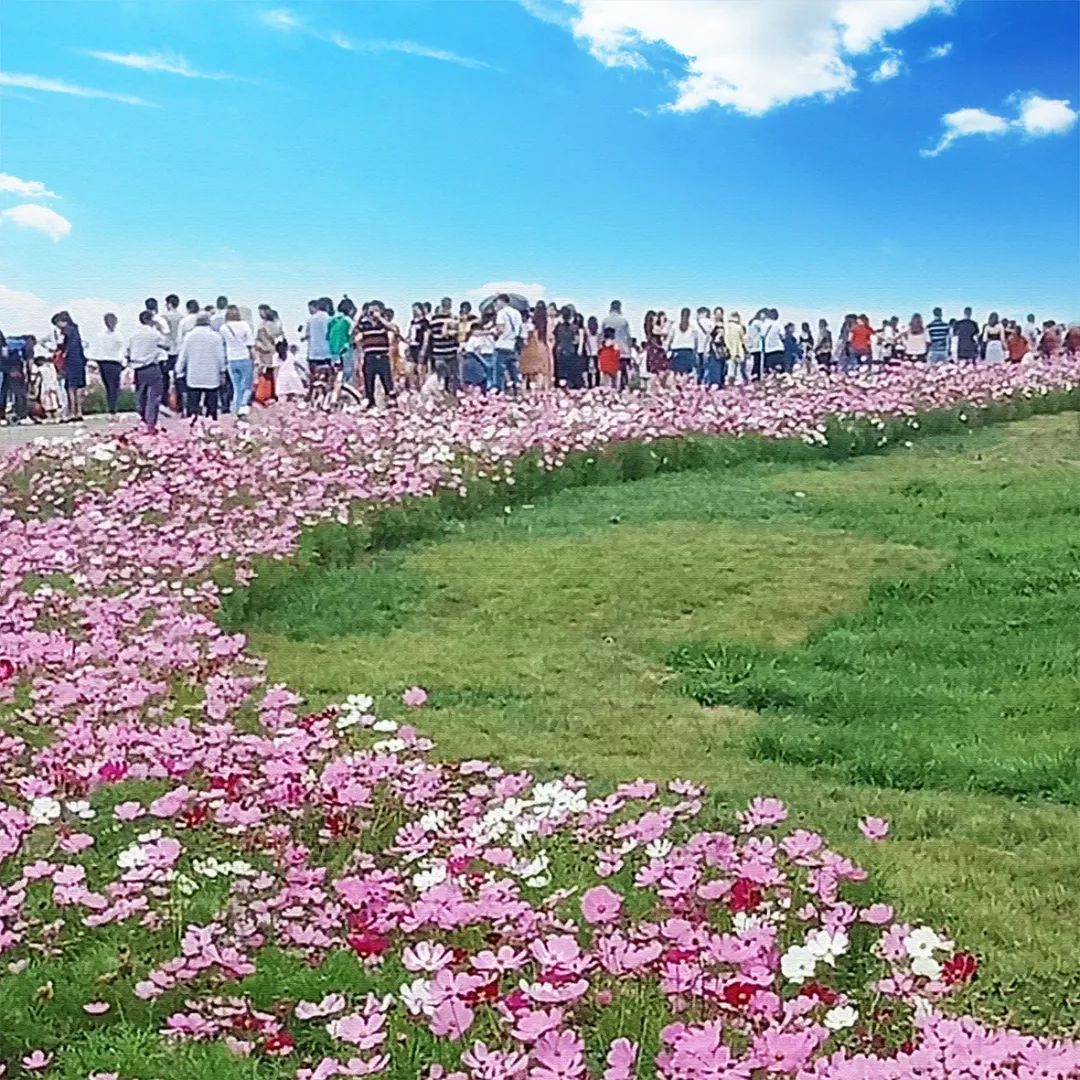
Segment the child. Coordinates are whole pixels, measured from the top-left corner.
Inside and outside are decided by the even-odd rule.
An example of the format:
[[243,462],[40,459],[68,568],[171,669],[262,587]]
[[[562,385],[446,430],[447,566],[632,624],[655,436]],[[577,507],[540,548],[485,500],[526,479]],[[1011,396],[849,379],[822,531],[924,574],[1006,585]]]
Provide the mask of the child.
[[[6,342],[0,333],[0,424],[12,423],[27,424],[31,422],[28,416],[27,387],[27,379],[28,359],[33,350],[33,337],[10,338]],[[9,420],[8,411],[9,400],[13,406],[12,415]]]
[[478,387],[484,393],[493,386],[494,332],[486,319],[484,325],[474,322],[464,343],[463,382],[466,386]]
[[31,377],[32,396],[49,423],[59,422],[62,402],[61,388],[56,368],[51,358],[40,354],[34,357],[34,367]]
[[602,342],[598,351],[597,364],[600,377],[600,385],[618,390],[620,385],[620,355],[619,350],[615,343],[615,329],[605,329]]
[[305,383],[300,370],[297,344],[291,344],[276,373],[275,389],[278,398],[288,402],[304,398],[306,391]]

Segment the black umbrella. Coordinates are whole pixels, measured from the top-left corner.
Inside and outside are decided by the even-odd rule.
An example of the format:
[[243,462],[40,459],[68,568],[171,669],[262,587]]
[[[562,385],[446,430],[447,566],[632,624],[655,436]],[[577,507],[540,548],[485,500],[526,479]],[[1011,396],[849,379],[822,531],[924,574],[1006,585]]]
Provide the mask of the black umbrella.
[[[509,304],[523,315],[527,314],[531,311],[532,306],[528,300],[519,294],[512,294],[508,294]],[[493,311],[495,306],[496,296],[494,295],[482,301],[479,306],[480,313],[485,315]]]

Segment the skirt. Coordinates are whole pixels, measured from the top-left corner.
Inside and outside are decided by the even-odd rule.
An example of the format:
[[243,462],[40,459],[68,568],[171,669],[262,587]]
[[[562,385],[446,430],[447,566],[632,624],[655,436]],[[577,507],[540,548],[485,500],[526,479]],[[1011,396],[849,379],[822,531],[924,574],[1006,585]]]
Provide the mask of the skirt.
[[989,363],[1001,363],[1005,357],[1005,350],[1004,345],[1000,339],[991,339],[986,342],[985,351],[985,360]]
[[665,372],[669,370],[670,364],[667,352],[662,346],[655,342],[649,342],[646,346],[646,369],[649,373],[656,374]]
[[685,375],[692,374],[695,368],[696,354],[693,349],[678,349],[673,352],[671,363],[671,368],[676,374]]
[[533,377],[544,376],[550,377],[553,373],[551,352],[546,342],[541,342],[534,333],[530,332],[528,339],[522,350],[520,359],[519,370],[521,375]]

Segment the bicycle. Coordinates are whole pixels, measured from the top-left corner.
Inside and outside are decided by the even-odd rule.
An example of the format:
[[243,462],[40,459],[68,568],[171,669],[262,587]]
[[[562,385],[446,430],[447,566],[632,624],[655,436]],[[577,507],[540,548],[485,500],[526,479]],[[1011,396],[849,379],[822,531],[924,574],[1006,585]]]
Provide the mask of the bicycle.
[[364,400],[359,391],[344,379],[342,366],[334,364],[318,365],[311,375],[311,383],[308,394],[308,403],[311,408],[325,412],[341,411],[362,407]]

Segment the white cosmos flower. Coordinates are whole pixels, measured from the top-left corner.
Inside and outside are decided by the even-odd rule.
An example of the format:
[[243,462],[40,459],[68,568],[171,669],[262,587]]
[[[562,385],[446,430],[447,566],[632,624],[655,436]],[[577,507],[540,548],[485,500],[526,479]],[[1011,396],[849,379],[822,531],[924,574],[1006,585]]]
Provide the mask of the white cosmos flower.
[[788,981],[800,984],[813,977],[816,969],[817,957],[806,946],[794,945],[785,952],[781,959],[781,969],[783,974]]
[[117,864],[120,869],[125,870],[133,869],[146,863],[146,857],[140,845],[136,842],[131,844],[117,855]]
[[396,722],[390,719],[382,719],[376,721],[372,726],[372,730],[379,733],[391,733],[397,731],[399,726]]
[[76,800],[66,803],[67,811],[82,820],[93,820],[96,816],[96,812],[91,807],[89,802],[85,800]]
[[648,858],[653,859],[663,859],[670,853],[673,847],[672,842],[666,838],[662,837],[648,843],[645,848],[645,852]]
[[440,884],[446,880],[448,876],[447,868],[445,862],[438,862],[414,874],[411,880],[413,885],[418,891],[423,892]]
[[552,881],[551,875],[545,873],[526,879],[525,884],[533,888],[542,889],[548,887]]
[[418,822],[425,832],[437,832],[444,828],[449,821],[449,815],[447,811],[440,809],[429,811],[419,817]]
[[940,977],[942,972],[941,964],[931,955],[923,955],[913,959],[911,965],[912,972],[917,975],[925,977],[933,981],[937,981]]
[[29,810],[29,816],[35,825],[46,825],[59,818],[61,811],[61,804],[54,798],[47,796],[39,796],[32,801]]
[[409,983],[402,984],[399,993],[408,1013],[413,1016],[425,1015],[430,1017],[434,1012],[434,1005],[430,992],[431,984],[429,980],[422,978],[418,978]]
[[852,1027],[858,1021],[858,1011],[850,1005],[843,1005],[832,1008],[824,1015],[823,1022],[825,1027],[834,1032]]
[[824,929],[816,929],[807,935],[806,946],[813,955],[830,966],[834,966],[837,958],[845,954],[848,950],[849,941],[848,936],[843,930],[838,930],[832,933]]
[[354,694],[348,696],[345,700],[344,704],[347,709],[360,713],[364,713],[369,712],[374,703],[374,698],[368,695]]
[[401,738],[382,740],[374,743],[372,748],[375,752],[396,754],[402,751],[406,748],[406,744]]
[[548,857],[545,853],[541,852],[534,858],[519,868],[517,873],[524,878],[534,878],[545,873],[548,869],[550,865],[550,861]]
[[931,927],[921,926],[912,931],[904,940],[904,948],[910,958],[931,957],[934,951],[952,951],[953,943],[937,934]]

